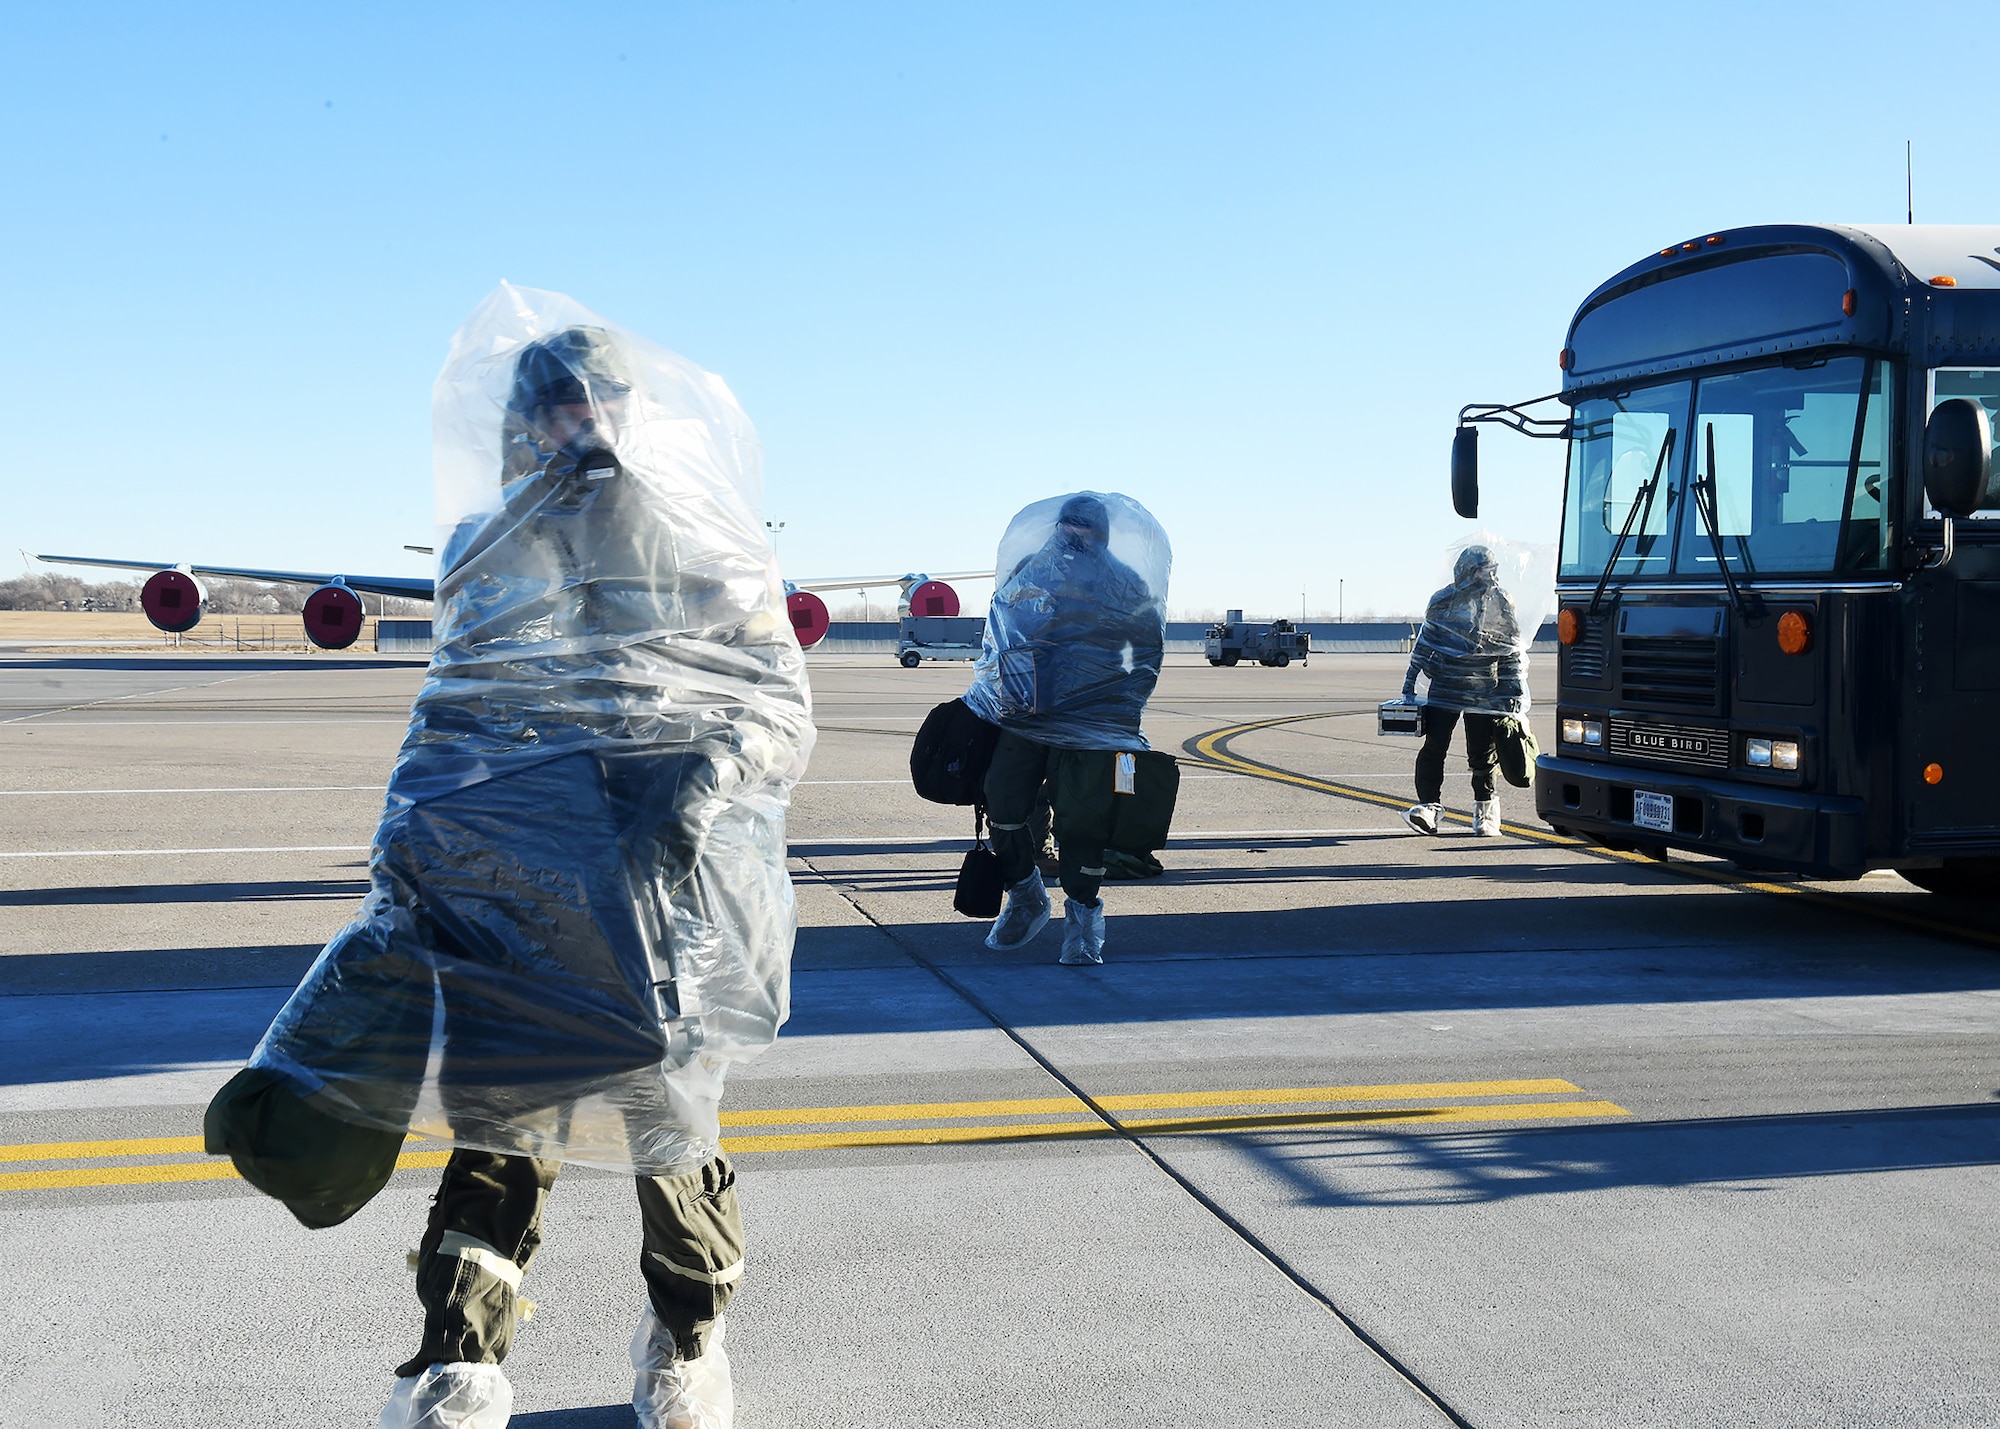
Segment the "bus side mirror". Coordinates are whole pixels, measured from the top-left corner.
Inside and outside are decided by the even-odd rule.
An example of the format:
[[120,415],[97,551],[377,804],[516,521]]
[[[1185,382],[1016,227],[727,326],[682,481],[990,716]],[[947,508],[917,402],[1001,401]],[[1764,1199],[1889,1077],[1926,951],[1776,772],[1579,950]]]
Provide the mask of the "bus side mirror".
[[1945,517],[1964,518],[1981,509],[2000,509],[2000,492],[1994,489],[1991,419],[1983,405],[1972,398],[1957,397],[1944,400],[1932,411],[1925,427],[1923,452],[1925,493],[1932,506]]
[[1477,518],[1479,501],[1478,484],[1478,432],[1475,427],[1461,426],[1454,433],[1451,460],[1451,487],[1453,507],[1459,516],[1469,519]]

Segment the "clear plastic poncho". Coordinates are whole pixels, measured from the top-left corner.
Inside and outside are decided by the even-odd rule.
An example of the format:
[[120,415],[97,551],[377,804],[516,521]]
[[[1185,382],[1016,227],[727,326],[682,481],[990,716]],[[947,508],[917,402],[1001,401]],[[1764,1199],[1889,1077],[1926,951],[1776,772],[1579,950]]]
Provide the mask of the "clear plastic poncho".
[[753,430],[720,378],[554,294],[501,285],[459,330],[433,396],[441,537],[435,652],[390,781],[361,914],[328,945],[252,1056],[344,1120],[652,1176],[685,1169],[714,1155],[725,1069],[769,1046],[786,1017],[795,910],[785,863],[785,809],[814,741],[805,671],[761,523],[761,459]]
[[1161,526],[1141,504],[1121,494],[1084,492],[1035,502],[1015,516],[1001,539],[996,565],[996,587],[966,704],[983,719],[1045,744],[1078,749],[1144,751],[1148,747],[1139,725],[1162,665],[1171,548]]
[[1455,550],[1449,584],[1432,595],[1414,645],[1403,692],[1431,706],[1484,714],[1525,716],[1532,706],[1527,676],[1529,647],[1553,600],[1553,550],[1483,535]]

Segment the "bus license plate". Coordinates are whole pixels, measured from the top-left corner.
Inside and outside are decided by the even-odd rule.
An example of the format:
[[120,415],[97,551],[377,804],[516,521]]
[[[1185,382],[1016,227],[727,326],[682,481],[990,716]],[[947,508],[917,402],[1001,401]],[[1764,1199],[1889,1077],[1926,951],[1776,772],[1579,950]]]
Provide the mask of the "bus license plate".
[[1673,829],[1673,805],[1671,796],[1645,791],[1635,791],[1633,795],[1633,822],[1638,827],[1657,832],[1671,833]]

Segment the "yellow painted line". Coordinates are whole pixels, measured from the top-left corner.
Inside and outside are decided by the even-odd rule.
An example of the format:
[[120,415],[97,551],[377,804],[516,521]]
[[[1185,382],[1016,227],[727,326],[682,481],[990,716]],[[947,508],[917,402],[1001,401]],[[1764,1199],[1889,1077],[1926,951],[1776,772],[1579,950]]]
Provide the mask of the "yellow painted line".
[[720,1121],[726,1127],[813,1124],[1039,1114],[1085,1110],[1083,1102],[1068,1096],[1062,1097],[924,1104],[894,1104],[793,1109],[768,1109],[722,1113]]
[[[721,1121],[728,1127],[839,1125],[844,1129],[727,1136],[721,1143],[731,1153],[1011,1142],[1114,1134],[1080,1099],[1063,1097],[762,1110],[725,1113]],[[1214,1107],[1292,1107],[1452,1098],[1542,1096],[1582,1092],[1565,1079],[1545,1078],[1104,1095],[1098,1102],[1107,1111],[1192,1109]],[[1118,1118],[1122,1127],[1160,1135],[1212,1131],[1617,1116],[1630,1114],[1611,1102],[1590,1100],[1261,1113],[1194,1117]],[[220,1159],[0,1172],[0,1191],[178,1183],[237,1179],[234,1166]],[[0,1162],[62,1161],[182,1154],[203,1150],[200,1136],[0,1145]],[[406,1152],[396,1161],[399,1169],[443,1166],[451,1155],[449,1148]],[[972,1119],[1052,1114],[1068,1120],[964,1123]],[[852,1125],[874,1121],[928,1121],[945,1124],[867,1129]]]
[[1315,1113],[1301,1113],[1203,1118],[1120,1118],[1121,1127],[1160,1133],[1189,1133],[1223,1130],[1252,1130],[1345,1125],[1366,1126],[1630,1116],[1631,1112],[1607,1100],[1570,1102],[1548,1102]]
[[[1955,940],[2000,947],[2000,935],[1890,908],[1838,894],[1760,880],[1731,871],[1684,862],[1663,862],[1640,853],[1610,849],[1539,828],[1508,822],[1502,825],[1508,833],[1547,845],[1568,848],[1596,857],[1647,867],[1739,890],[1796,898],[1845,914],[1859,913],[1871,918]],[[1330,711],[1312,714],[1272,718],[1215,730],[1196,739],[1196,751],[1217,766],[1242,774],[1297,786],[1399,811],[1409,806],[1408,799],[1298,774],[1239,755],[1223,747],[1231,738],[1258,730],[1351,712]],[[1470,816],[1444,809],[1442,818],[1469,826]]]
[[1300,1103],[1411,1100],[1444,1097],[1515,1096],[1582,1092],[1581,1088],[1565,1080],[1553,1078],[1478,1082],[1440,1082],[1265,1090],[1105,1095],[1094,1099],[1107,1110],[1240,1105],[1278,1105]]
[[[1630,1116],[1626,1109],[1607,1101],[1482,1104],[1472,1106],[1189,1118],[1119,1118],[1120,1126],[1139,1133],[1170,1134],[1344,1126],[1366,1127],[1396,1125]],[[1068,1122],[916,1127],[857,1131],[760,1135],[723,1138],[722,1147],[731,1154],[947,1144],[984,1144],[1114,1135],[1114,1130],[1095,1118]]]
[[228,1161],[112,1167],[92,1167],[79,1169],[0,1173],[0,1190],[27,1190],[157,1184],[235,1179],[238,1173]]
[[[232,1163],[221,1159],[202,1162],[0,1173],[0,1191],[163,1184],[239,1179]],[[398,1169],[444,1166],[450,1155],[448,1151],[403,1154],[397,1161]],[[200,1138],[185,1138],[195,1143],[190,1149],[199,1150]]]
[[[1127,1109],[1332,1102],[1404,1100],[1451,1096],[1513,1096],[1578,1092],[1582,1089],[1560,1078],[1480,1082],[1444,1082],[1231,1091],[1102,1095],[1095,1100],[1106,1109]],[[1072,1097],[740,1111],[721,1114],[723,1127],[737,1127],[1028,1115],[1082,1110],[1083,1103]]]
[[0,1145],[0,1162],[46,1160],[189,1153],[203,1151],[203,1137],[189,1136],[86,1142],[64,1142],[9,1145]]

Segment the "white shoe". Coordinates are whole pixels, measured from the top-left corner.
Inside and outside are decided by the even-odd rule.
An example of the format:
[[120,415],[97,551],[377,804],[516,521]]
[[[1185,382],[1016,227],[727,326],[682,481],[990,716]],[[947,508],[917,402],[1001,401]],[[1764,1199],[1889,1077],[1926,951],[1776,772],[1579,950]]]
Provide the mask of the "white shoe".
[[378,1420],[379,1429],[504,1429],[511,1417],[512,1389],[498,1365],[453,1362],[429,1364],[419,1375],[400,1377]]
[[1051,902],[1040,871],[1035,870],[1019,883],[1007,889],[1006,903],[985,939],[985,946],[996,951],[1010,951],[1023,946],[1034,938],[1050,922]]
[[1496,799],[1475,801],[1474,812],[1473,832],[1475,836],[1498,837],[1503,833]]
[[1421,835],[1429,836],[1437,834],[1441,805],[1433,803],[1411,805],[1402,815],[1403,821],[1412,831]]
[[633,1400],[638,1429],[731,1429],[733,1418],[733,1389],[728,1360],[723,1346],[725,1327],[723,1319],[715,1320],[706,1352],[697,1360],[679,1360],[673,1338],[648,1303],[631,1344],[631,1358],[635,1373]]
[[1087,907],[1074,898],[1066,900],[1064,937],[1059,961],[1066,965],[1102,965],[1105,936],[1105,915],[1101,900],[1096,907]]

